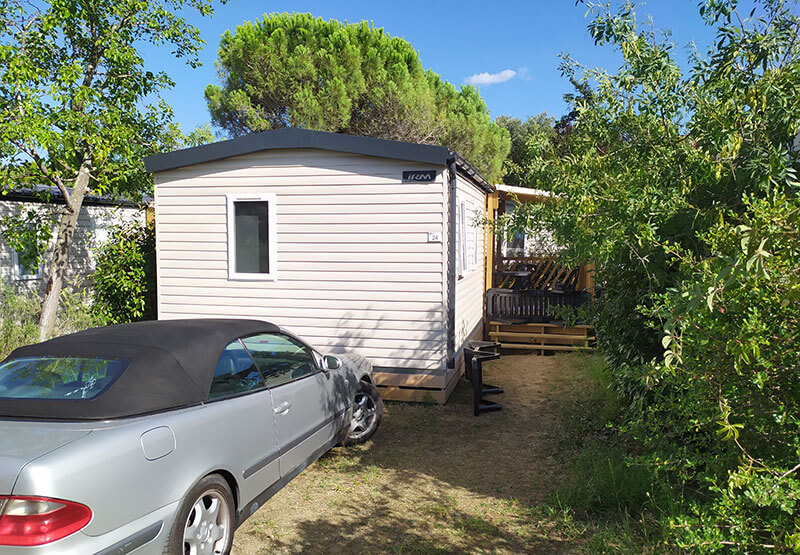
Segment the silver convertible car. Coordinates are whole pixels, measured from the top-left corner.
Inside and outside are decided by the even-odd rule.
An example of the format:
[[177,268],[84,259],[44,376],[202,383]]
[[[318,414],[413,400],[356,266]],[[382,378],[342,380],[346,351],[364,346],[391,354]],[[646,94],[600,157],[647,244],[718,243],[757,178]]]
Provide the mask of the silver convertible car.
[[359,355],[323,356],[298,338],[272,324],[251,320],[181,320],[137,323],[93,329],[17,349],[0,364],[0,553],[5,555],[74,554],[227,554],[236,528],[301,471],[336,444],[358,444],[372,437],[380,423],[383,407],[372,381],[372,365]]

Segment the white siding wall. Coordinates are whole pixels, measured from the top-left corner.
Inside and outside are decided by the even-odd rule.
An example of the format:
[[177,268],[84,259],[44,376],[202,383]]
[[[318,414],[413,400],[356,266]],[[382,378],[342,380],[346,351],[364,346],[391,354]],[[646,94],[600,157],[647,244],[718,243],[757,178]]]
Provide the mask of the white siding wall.
[[[161,172],[155,175],[159,318],[212,317],[254,317],[268,320],[291,330],[326,352],[358,351],[379,367],[436,370],[444,369],[445,346],[443,293],[446,289],[446,242],[428,243],[428,232],[443,233],[446,207],[445,171],[440,170],[435,184],[402,183],[401,171],[436,168],[422,164],[309,149],[263,152]],[[277,194],[277,281],[229,281],[227,275],[226,193]]]
[[[466,212],[466,250],[468,258],[472,258],[477,251],[477,262],[468,261],[466,268],[461,268],[461,275],[456,282],[455,309],[455,343],[456,349],[460,348],[483,318],[484,272],[485,255],[484,248],[484,233],[481,227],[476,226],[475,219],[483,216],[485,208],[485,193],[460,175],[457,181],[457,212],[460,212],[461,202],[465,202]],[[461,248],[461,240],[460,235],[462,227],[457,213],[457,250]]]
[[[76,288],[85,287],[87,278],[95,269],[95,260],[92,249],[105,239],[107,229],[113,225],[134,219],[144,223],[145,215],[144,209],[110,206],[83,206],[80,212],[71,250],[69,254],[69,268],[66,286]],[[17,270],[14,264],[13,250],[0,235],[0,278],[3,283],[12,285],[21,290],[43,293],[47,278],[47,265],[38,279],[18,279]],[[55,243],[57,228],[57,219],[64,209],[64,205],[28,202],[0,201],[0,217],[23,214],[32,209],[47,215],[53,223],[53,236],[51,246]],[[49,250],[45,259],[48,265],[53,251]]]

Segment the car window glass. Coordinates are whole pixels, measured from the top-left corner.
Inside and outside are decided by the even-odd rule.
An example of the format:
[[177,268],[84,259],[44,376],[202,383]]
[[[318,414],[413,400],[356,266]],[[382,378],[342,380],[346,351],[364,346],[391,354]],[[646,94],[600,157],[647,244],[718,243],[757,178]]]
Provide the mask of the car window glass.
[[100,396],[122,374],[129,364],[128,360],[82,357],[25,357],[8,360],[0,365],[0,399],[45,399],[88,400]]
[[209,399],[225,397],[259,389],[264,387],[264,381],[255,364],[239,340],[236,340],[228,345],[223,351],[217,363],[209,395]]
[[241,339],[255,360],[265,379],[267,387],[274,387],[303,377],[312,374],[318,370],[313,358],[312,351],[308,348],[286,336],[275,334],[261,334]]

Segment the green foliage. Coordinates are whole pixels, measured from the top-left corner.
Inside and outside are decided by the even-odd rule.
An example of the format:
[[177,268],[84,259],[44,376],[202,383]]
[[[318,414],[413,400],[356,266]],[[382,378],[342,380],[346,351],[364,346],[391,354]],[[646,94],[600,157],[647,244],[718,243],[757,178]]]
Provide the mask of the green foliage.
[[503,222],[512,228],[551,229],[568,260],[596,262],[599,297],[594,304],[598,341],[614,370],[614,387],[626,401],[627,411],[622,431],[642,445],[637,459],[679,492],[692,492],[663,522],[672,546],[703,553],[731,547],[741,551],[800,549],[796,503],[800,495],[800,243],[798,153],[791,148],[800,127],[800,20],[793,6],[779,0],[759,1],[752,13],[739,14],[735,1],[715,0],[700,4],[701,15],[716,31],[716,41],[706,57],[695,56],[686,75],[675,59],[674,47],[651,27],[639,25],[632,5],[625,3],[617,9],[586,2],[594,16],[588,30],[598,44],[614,46],[625,60],[617,74],[584,68],[566,56],[561,69],[580,89],[570,99],[574,109],[568,125],[534,160],[530,185],[553,189],[559,201],[525,207]]
[[[0,189],[10,190],[24,182],[58,187],[67,208],[60,213],[40,325],[42,338],[50,333],[54,324],[62,287],[69,264],[70,245],[86,191],[138,199],[153,186],[142,162],[145,156],[175,146],[176,128],[170,123],[171,111],[159,97],[160,91],[174,84],[165,72],[146,70],[140,48],[146,44],[171,47],[172,53],[194,67],[203,42],[198,31],[179,15],[186,7],[206,16],[212,12],[210,0],[52,0],[46,3],[23,0],[1,0],[0,5],[0,141],[4,170],[0,174]],[[35,244],[21,251],[38,253]]]
[[552,305],[548,307],[548,314],[554,320],[561,321],[564,326],[569,327],[580,325],[591,324],[594,320],[594,313],[590,305],[586,305],[575,307],[567,305],[560,306]]
[[[613,379],[613,371],[604,358],[597,354],[575,353],[562,355],[582,374],[579,384],[583,384],[584,389],[581,393],[582,402],[581,411],[573,411],[574,407],[570,407],[570,413],[575,412],[579,413],[581,425],[571,433],[578,438],[593,432],[605,432],[610,423],[618,421],[621,409],[621,398],[618,392],[612,387]],[[574,418],[574,413],[566,416]]]
[[[211,11],[207,0],[164,0],[145,2],[134,0],[99,0],[88,3],[71,0],[53,0],[41,8],[19,0],[0,2],[0,14],[5,22],[0,44],[0,142],[9,145],[7,164],[43,183],[68,187],[77,177],[79,167],[88,161],[92,169],[91,188],[102,194],[126,194],[133,199],[152,186],[143,166],[142,157],[168,145],[162,145],[172,112],[163,103],[151,104],[143,102],[173,84],[166,73],[146,70],[137,46],[143,43],[172,46],[175,55],[186,57],[190,65],[196,65],[196,55],[202,44],[199,32],[177,14],[186,3],[204,14]],[[14,187],[14,182],[3,182],[3,186]]]
[[474,165],[491,181],[501,176],[501,166],[510,146],[507,133],[491,121],[484,103],[476,89],[468,85],[458,90],[431,71],[425,71],[414,48],[404,39],[389,36],[366,21],[355,24],[326,21],[307,14],[269,14],[254,22],[247,22],[237,27],[234,33],[226,32],[221,39],[218,64],[223,86],[209,85],[205,92],[213,122],[235,136],[288,126],[447,146],[457,151]]
[[118,226],[112,229],[108,241],[96,250],[97,267],[93,275],[94,282],[92,290],[93,310],[98,317],[110,324],[156,319],[155,226],[130,222]]
[[24,210],[22,214],[11,215],[0,218],[0,233],[8,245],[16,251],[20,262],[28,268],[39,268],[44,262],[44,258],[52,236],[51,222],[45,213],[29,208]]
[[500,116],[495,120],[498,125],[508,130],[511,140],[511,150],[503,164],[503,183],[514,186],[527,186],[532,179],[531,174],[535,172],[536,168],[531,166],[542,156],[542,153],[550,150],[552,141],[556,138],[555,120],[543,113],[536,116],[532,116],[523,122],[519,118],[504,116]]
[[187,147],[194,147],[214,142],[216,139],[212,130],[209,124],[205,124],[196,128],[184,137],[183,141]]
[[107,325],[106,320],[96,314],[92,307],[92,300],[89,292],[84,290],[64,290],[61,294],[61,307],[53,336],[62,335],[82,330],[93,327]]

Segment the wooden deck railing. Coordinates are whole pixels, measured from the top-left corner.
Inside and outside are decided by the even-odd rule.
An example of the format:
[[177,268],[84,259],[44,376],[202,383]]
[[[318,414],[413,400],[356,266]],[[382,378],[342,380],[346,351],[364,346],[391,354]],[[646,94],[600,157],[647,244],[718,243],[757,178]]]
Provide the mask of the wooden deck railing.
[[499,288],[488,289],[486,296],[486,317],[490,321],[521,322],[549,322],[557,318],[556,313],[560,307],[569,307],[576,308],[586,305],[591,302],[591,295],[584,291],[572,291],[560,292],[549,290],[515,290]]
[[593,265],[569,266],[558,263],[555,259],[547,257],[500,257],[496,262],[493,274],[493,287],[520,290],[550,290],[583,291],[593,289]]

